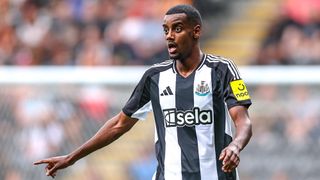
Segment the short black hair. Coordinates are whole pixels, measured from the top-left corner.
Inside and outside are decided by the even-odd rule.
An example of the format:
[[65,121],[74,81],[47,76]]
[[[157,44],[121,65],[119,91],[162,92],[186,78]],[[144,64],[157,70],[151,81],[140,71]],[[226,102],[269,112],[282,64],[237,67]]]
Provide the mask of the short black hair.
[[169,15],[173,14],[182,13],[186,14],[188,19],[189,20],[195,25],[199,24],[201,27],[202,23],[202,19],[200,14],[198,10],[194,7],[190,5],[184,4],[180,4],[182,5],[177,5],[171,8],[167,11],[165,15]]

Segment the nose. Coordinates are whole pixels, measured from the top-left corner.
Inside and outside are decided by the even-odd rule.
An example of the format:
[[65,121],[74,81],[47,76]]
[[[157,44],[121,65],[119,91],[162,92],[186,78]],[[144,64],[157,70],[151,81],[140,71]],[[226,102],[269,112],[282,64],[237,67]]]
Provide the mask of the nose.
[[174,38],[174,34],[170,29],[166,35],[166,40],[173,40]]

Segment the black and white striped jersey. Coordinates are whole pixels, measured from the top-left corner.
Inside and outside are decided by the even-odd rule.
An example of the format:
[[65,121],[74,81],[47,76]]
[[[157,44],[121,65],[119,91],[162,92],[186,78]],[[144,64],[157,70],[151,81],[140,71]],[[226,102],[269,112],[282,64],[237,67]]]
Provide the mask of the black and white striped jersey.
[[203,55],[202,61],[195,71],[186,78],[181,76],[177,72],[174,60],[169,60],[155,65],[146,71],[122,111],[128,116],[139,119],[145,119],[148,112],[153,111],[156,126],[155,139],[155,148],[158,165],[153,179],[160,180],[235,180],[239,178],[236,171],[230,173],[225,173],[221,171],[222,163],[218,158],[222,150],[232,141],[231,120],[228,111],[231,107],[240,105],[248,107],[252,104],[245,85],[239,74],[238,70],[232,61],[218,56],[208,55]]

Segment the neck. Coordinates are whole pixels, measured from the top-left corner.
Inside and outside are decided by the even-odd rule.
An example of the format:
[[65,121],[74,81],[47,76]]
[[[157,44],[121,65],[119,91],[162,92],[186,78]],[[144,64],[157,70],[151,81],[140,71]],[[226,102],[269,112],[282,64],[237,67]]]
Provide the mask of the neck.
[[197,50],[193,52],[188,56],[188,57],[184,59],[180,59],[176,60],[176,69],[181,76],[186,77],[190,75],[198,66],[201,62],[202,56],[203,54],[199,48],[194,48]]

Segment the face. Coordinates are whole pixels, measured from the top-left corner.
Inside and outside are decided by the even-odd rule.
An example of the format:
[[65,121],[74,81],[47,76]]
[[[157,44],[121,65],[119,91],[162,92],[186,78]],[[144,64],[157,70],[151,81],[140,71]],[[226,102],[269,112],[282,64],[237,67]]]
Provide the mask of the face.
[[163,28],[167,44],[169,55],[171,59],[179,59],[181,60],[186,58],[191,54],[192,50],[197,42],[197,40],[199,36],[200,27],[199,25],[195,26],[192,25],[192,23],[188,22],[186,14],[182,13],[177,13],[179,14],[166,15],[164,18]]

